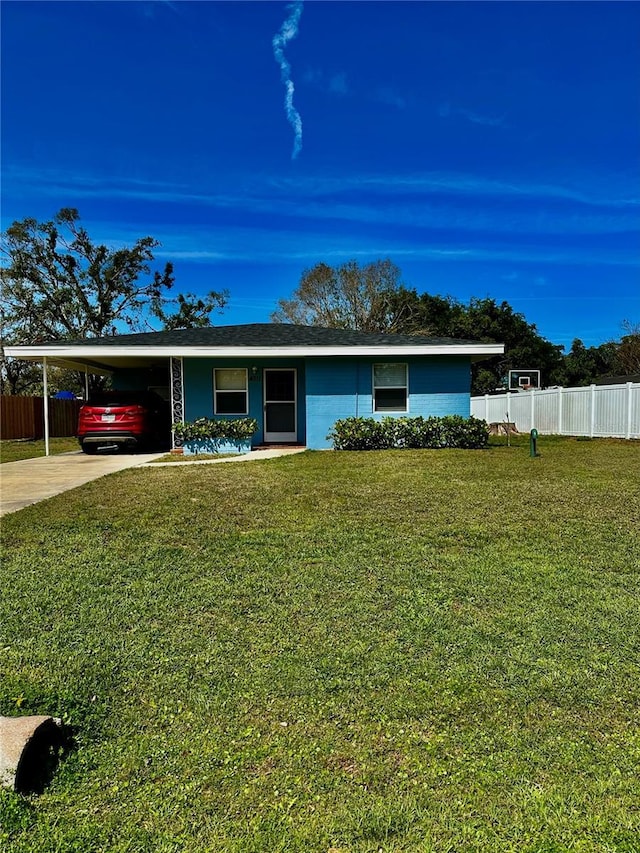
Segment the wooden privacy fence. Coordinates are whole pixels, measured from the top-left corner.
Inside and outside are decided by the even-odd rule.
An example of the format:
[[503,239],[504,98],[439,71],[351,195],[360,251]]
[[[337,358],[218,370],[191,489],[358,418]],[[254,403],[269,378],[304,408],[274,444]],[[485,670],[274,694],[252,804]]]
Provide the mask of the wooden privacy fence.
[[[0,439],[40,439],[44,437],[44,401],[42,397],[13,396],[2,395],[0,399]],[[49,436],[55,437],[76,436],[78,413],[83,401],[57,399],[49,398]]]

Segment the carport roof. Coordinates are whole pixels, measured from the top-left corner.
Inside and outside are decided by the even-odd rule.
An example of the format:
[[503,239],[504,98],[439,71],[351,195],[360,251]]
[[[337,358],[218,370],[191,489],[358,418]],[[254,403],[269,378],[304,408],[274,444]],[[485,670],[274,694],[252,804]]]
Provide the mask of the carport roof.
[[416,335],[380,334],[341,329],[270,323],[264,323],[152,332],[68,341],[58,341],[28,346],[7,347],[5,351],[8,356],[38,361],[46,358],[49,363],[75,368],[87,366],[93,370],[108,370],[118,366],[144,364],[170,357],[259,357],[383,356],[436,355],[466,355],[475,360],[503,353],[505,347],[501,344]]

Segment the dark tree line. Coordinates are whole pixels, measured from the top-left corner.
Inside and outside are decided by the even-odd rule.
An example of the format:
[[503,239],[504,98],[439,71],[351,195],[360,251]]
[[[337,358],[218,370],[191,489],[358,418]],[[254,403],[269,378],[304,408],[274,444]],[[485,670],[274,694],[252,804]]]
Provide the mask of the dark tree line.
[[303,273],[300,284],[290,299],[280,299],[278,310],[271,317],[275,321],[393,333],[414,334],[489,342],[505,343],[505,355],[482,361],[472,366],[472,393],[481,394],[503,387],[510,369],[540,369],[542,385],[587,385],[602,376],[640,372],[640,329],[626,322],[622,340],[587,348],[579,339],[575,339],[569,353],[541,336],[536,327],[506,302],[499,303],[490,298],[473,298],[466,304],[452,297],[420,293],[402,283],[400,270],[388,259],[360,266],[355,260],[335,267],[321,263]]

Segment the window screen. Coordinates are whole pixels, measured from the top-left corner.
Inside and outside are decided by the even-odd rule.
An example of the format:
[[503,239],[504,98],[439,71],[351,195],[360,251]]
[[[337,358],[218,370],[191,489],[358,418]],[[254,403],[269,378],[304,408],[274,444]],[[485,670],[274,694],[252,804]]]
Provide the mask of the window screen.
[[373,411],[378,412],[407,412],[407,365],[402,363],[388,363],[386,364],[374,364],[373,369]]
[[233,414],[244,415],[248,413],[247,370],[243,368],[214,369],[214,414]]

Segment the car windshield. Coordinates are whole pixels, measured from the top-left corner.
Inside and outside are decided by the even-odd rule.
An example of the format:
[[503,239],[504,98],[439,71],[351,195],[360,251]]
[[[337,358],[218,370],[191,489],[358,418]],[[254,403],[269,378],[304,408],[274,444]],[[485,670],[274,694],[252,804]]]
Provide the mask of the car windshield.
[[158,404],[159,400],[153,392],[143,391],[105,391],[94,394],[89,401],[88,405],[97,406],[148,405]]

